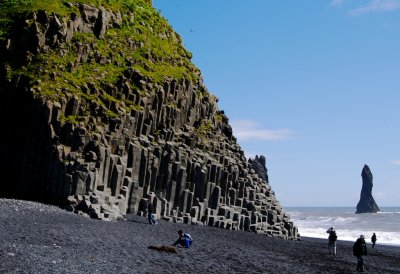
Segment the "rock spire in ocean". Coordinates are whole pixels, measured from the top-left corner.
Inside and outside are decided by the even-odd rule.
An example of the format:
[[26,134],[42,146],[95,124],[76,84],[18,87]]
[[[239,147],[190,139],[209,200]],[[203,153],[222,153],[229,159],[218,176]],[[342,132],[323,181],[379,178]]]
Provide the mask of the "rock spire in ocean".
[[362,177],[362,186],[359,203],[357,205],[357,209],[356,214],[363,213],[375,213],[379,211],[381,211],[380,210],[374,199],[372,195],[373,181],[373,176],[368,165],[364,165],[361,175]]

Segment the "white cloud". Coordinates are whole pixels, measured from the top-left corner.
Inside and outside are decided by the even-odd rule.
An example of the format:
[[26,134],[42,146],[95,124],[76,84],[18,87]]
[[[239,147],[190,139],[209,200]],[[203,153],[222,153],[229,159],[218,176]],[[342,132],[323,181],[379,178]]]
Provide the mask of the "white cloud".
[[338,6],[342,5],[342,3],[346,0],[331,0],[331,1],[330,5],[334,6]]
[[365,5],[355,9],[351,10],[350,10],[348,14],[352,16],[362,15],[362,14],[375,12],[392,11],[399,9],[400,9],[400,0],[373,0],[371,1]]
[[288,129],[262,129],[259,124],[253,121],[245,120],[238,120],[231,123],[235,137],[242,141],[249,140],[255,140],[274,141],[281,140],[290,139],[292,135],[292,131]]
[[247,159],[251,158],[254,159],[255,159],[255,156],[258,155],[258,154],[251,152],[245,150],[244,152]]
[[378,199],[384,199],[388,197],[387,193],[382,192],[378,192],[375,194],[372,195],[374,196]]
[[400,160],[395,160],[391,161],[391,164],[396,165],[400,165]]

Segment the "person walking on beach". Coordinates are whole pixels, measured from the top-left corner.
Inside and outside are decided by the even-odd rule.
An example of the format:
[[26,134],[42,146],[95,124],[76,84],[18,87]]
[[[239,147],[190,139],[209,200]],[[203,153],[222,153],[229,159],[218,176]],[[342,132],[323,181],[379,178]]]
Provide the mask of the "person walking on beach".
[[174,243],[173,246],[175,246],[179,244],[183,247],[188,248],[189,248],[193,241],[191,235],[187,233],[185,233],[181,230],[179,230],[178,233],[179,237],[178,238]]
[[150,197],[147,202],[147,215],[149,224],[153,225],[154,223],[154,225],[158,224],[158,221],[157,223],[154,217],[154,208],[151,202],[151,201]]
[[372,248],[374,248],[377,238],[375,233],[374,232],[371,238],[372,246]]
[[365,243],[364,235],[360,235],[360,236],[356,241],[353,246],[353,255],[357,257],[357,268],[356,270],[360,272],[364,272],[364,263],[363,256],[367,256],[367,250],[366,241]]
[[328,246],[329,254],[332,254],[332,252],[335,257],[336,255],[336,243],[337,237],[336,232],[334,227],[332,225],[327,231],[328,234],[329,232],[328,241]]

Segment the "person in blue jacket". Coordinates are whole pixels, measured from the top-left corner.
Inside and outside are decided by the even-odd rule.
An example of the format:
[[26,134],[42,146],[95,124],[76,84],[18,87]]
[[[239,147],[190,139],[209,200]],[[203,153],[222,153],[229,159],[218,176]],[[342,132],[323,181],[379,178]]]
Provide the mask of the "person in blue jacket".
[[179,237],[178,238],[173,245],[175,246],[179,244],[183,247],[188,248],[189,248],[192,243],[193,240],[190,234],[186,233],[185,233],[181,230],[179,230],[178,233]]

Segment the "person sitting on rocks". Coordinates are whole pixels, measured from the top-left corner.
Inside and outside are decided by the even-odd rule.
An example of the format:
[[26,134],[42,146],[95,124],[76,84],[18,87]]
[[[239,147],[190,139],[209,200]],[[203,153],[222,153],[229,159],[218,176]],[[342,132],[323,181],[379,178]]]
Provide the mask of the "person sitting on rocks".
[[181,230],[178,231],[179,236],[178,238],[173,245],[174,246],[180,244],[181,247],[189,248],[193,241],[191,235],[187,233],[185,233]]

